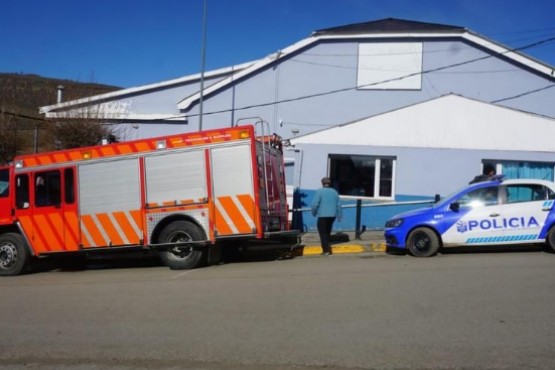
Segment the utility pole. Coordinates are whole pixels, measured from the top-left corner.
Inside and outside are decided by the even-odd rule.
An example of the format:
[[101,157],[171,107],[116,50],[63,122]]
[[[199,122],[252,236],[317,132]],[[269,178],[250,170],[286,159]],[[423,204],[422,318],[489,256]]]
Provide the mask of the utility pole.
[[201,58],[201,65],[200,88],[200,100],[199,105],[200,103],[199,114],[199,131],[203,130],[202,129],[203,121],[203,111],[204,89],[204,79],[205,65],[206,43],[206,34],[207,12],[207,0],[203,0],[203,10],[202,33]]

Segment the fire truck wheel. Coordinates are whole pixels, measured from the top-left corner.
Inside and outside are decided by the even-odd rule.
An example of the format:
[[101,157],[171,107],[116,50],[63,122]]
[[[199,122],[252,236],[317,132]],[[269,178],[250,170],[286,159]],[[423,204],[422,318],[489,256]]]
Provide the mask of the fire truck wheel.
[[[192,245],[183,245],[172,247],[160,252],[160,258],[164,264],[173,270],[190,269],[197,267],[201,262],[204,251]],[[196,241],[205,240],[204,234],[202,230],[191,222],[185,221],[175,221],[164,228],[160,235],[160,243],[185,243],[189,241]]]
[[7,233],[0,236],[0,276],[13,276],[18,275],[27,267],[30,257],[29,251],[22,236],[16,233]]

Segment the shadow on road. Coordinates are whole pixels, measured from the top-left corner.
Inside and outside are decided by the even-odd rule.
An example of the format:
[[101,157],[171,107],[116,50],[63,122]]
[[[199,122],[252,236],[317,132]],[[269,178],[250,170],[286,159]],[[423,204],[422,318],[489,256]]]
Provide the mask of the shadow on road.
[[[534,245],[530,246],[516,245],[504,245],[502,246],[466,246],[442,248],[438,254],[452,255],[461,254],[478,254],[482,253],[486,254],[519,253],[533,253],[544,252],[548,253],[543,245]],[[396,248],[387,248],[386,253],[390,255],[404,255],[411,256],[407,251]]]
[[[38,273],[56,270],[68,272],[74,271],[114,269],[160,267],[164,266],[160,260],[156,253],[141,252],[139,253],[128,253],[86,256],[82,255],[76,256],[60,256],[42,259],[34,262],[28,273]],[[223,254],[220,264],[235,263],[244,263],[261,262],[290,259],[296,256],[288,249],[273,249],[271,250],[238,250],[228,251]]]

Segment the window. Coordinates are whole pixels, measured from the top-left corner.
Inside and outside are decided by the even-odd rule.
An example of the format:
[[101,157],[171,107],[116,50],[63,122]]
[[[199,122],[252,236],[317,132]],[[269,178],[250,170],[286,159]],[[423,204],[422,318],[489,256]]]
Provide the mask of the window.
[[294,183],[294,177],[295,163],[293,159],[289,159],[287,158],[284,160],[285,164],[285,176],[286,184],[292,186]]
[[29,208],[29,178],[27,174],[26,174],[16,176],[16,208],[21,209]]
[[488,167],[492,167],[496,169],[497,174],[501,174],[505,176],[505,178],[512,179],[536,179],[554,181],[555,179],[555,163],[549,162],[539,162],[517,161],[484,160],[482,163],[484,168]]
[[519,184],[517,185],[506,185],[506,191],[507,203],[527,202],[536,201],[548,200],[555,199],[555,194],[550,189],[538,184]]
[[9,170],[7,169],[4,169],[0,170],[0,198],[8,197],[9,193]]
[[67,204],[73,204],[75,200],[74,193],[74,170],[72,169],[65,169],[64,172],[65,193],[64,197],[66,205]]
[[475,208],[485,206],[498,205],[498,187],[496,186],[488,187],[474,190],[463,195],[457,202],[461,207],[468,207]]
[[393,198],[395,158],[358,155],[329,155],[330,167],[330,177],[332,181],[332,186],[342,195],[378,198]]
[[417,90],[421,89],[422,71],[422,55],[423,45],[419,42],[401,42],[397,43],[363,43],[359,44],[359,51],[357,81],[357,85],[359,89],[376,89]]
[[35,179],[35,206],[55,206],[60,204],[61,200],[61,186],[60,171],[50,171],[48,172],[41,172],[36,174]]

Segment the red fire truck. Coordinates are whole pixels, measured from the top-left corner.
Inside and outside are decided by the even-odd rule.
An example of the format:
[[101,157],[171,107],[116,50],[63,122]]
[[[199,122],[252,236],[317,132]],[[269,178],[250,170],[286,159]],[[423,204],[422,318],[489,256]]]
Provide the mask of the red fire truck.
[[295,234],[289,230],[283,157],[280,139],[275,136],[257,136],[253,125],[242,126],[53,152],[19,156],[9,166],[0,168],[0,275],[16,275],[26,270],[33,258],[57,255],[77,255],[118,250],[156,250],[164,264],[173,269],[187,269],[196,267],[205,260],[204,256],[211,250],[218,250],[226,241],[263,240],[277,239]]

